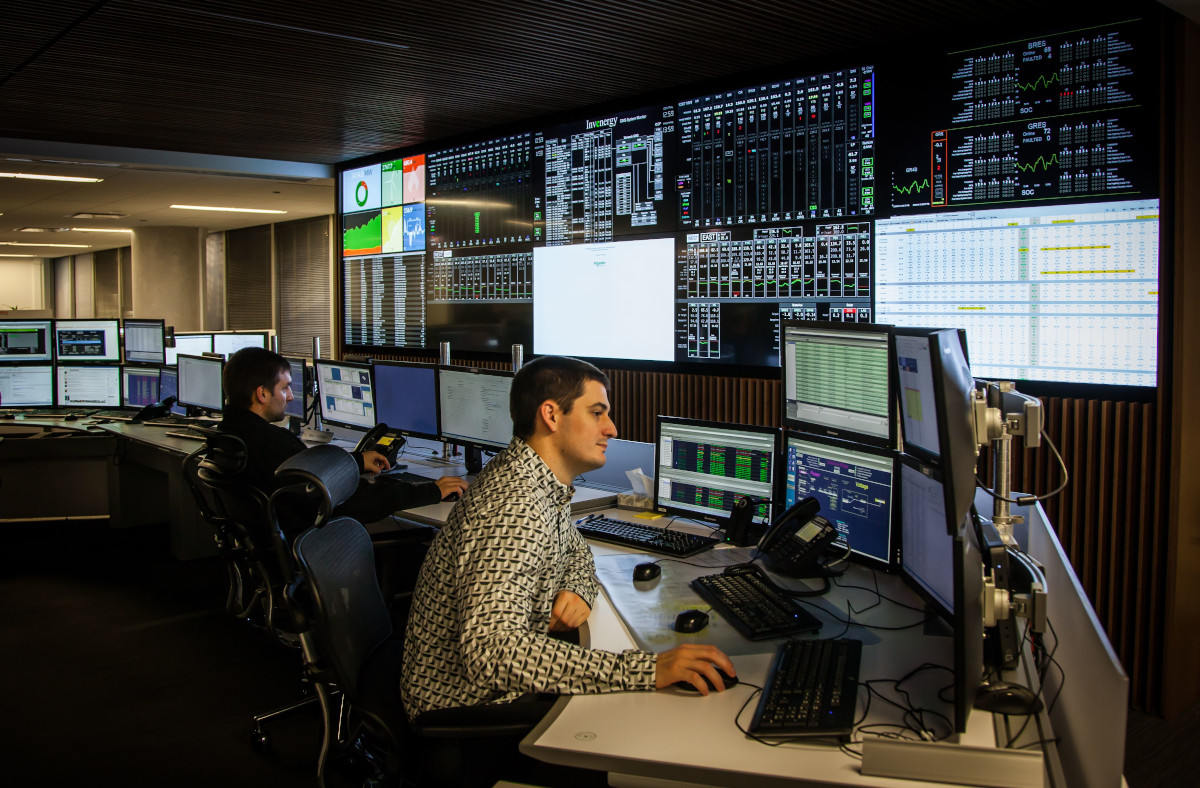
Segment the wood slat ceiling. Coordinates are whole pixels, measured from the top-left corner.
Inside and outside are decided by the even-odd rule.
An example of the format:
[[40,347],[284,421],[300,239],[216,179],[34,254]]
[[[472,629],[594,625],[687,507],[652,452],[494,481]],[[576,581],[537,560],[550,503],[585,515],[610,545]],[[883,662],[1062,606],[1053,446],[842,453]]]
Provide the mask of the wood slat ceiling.
[[1028,0],[850,0],[842,3],[774,0],[666,2],[464,2],[425,0],[394,2],[274,0],[188,3],[147,0],[9,0],[3,4],[0,56],[0,137],[287,160],[329,164],[373,153],[617,99],[808,58],[855,52],[881,43],[946,51],[959,31],[996,26],[997,20],[1044,19],[1045,4]]

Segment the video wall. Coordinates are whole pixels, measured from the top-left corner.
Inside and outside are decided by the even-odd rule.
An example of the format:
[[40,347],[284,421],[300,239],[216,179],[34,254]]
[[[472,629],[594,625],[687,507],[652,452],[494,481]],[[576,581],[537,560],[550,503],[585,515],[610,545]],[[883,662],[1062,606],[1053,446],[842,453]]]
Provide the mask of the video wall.
[[356,160],[339,171],[343,340],[355,352],[450,345],[456,350],[504,352],[515,342],[538,354],[751,368],[778,366],[780,320],[827,320],[966,329],[972,367],[979,377],[1142,386],[1156,385],[1159,230],[1156,71],[1153,25],[1135,20],[989,43],[932,55],[862,57],[832,70],[798,69],[720,91],[676,96],[650,105],[577,117],[518,132]]

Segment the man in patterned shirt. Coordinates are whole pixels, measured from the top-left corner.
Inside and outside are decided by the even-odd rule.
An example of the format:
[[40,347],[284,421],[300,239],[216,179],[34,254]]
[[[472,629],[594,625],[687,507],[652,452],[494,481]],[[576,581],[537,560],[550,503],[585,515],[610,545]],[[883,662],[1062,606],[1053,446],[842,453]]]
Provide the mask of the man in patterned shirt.
[[730,659],[713,646],[688,644],[657,655],[636,650],[615,653],[581,647],[555,638],[550,633],[574,629],[587,620],[598,591],[590,549],[570,520],[571,480],[604,464],[607,441],[618,434],[610,417],[607,376],[590,364],[571,358],[541,357],[524,366],[514,378],[509,399],[514,436],[510,444],[489,463],[461,499],[431,546],[417,581],[406,636],[400,692],[409,717],[431,709],[509,702],[536,694],[576,694],[663,688],[681,680],[708,694],[705,676],[723,690],[717,667],[734,676]]

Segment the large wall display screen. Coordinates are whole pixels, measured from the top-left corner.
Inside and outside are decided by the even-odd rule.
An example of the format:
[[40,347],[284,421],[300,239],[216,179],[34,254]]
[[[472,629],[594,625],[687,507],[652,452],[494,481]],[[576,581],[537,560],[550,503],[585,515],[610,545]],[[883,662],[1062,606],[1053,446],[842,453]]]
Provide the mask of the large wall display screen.
[[1018,379],[1125,385],[1155,385],[1159,235],[1157,67],[1151,21],[1131,20],[1067,29],[956,40],[954,49],[887,55],[865,51],[743,80],[731,78],[657,97],[565,114],[536,125],[349,162],[339,176],[344,344],[354,352],[380,348],[433,348],[445,340],[458,350],[507,352],[510,346],[603,359],[762,369],[779,365],[781,320],[966,328],[979,374]]

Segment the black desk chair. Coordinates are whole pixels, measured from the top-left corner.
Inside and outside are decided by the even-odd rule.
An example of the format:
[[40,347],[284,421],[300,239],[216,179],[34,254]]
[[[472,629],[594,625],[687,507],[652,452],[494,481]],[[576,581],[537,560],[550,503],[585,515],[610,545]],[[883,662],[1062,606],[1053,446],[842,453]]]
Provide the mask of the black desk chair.
[[[301,641],[309,676],[315,683],[325,717],[325,729],[318,765],[318,781],[323,787],[326,761],[335,745],[344,751],[357,741],[381,776],[422,785],[462,785],[464,762],[471,759],[472,742],[498,739],[513,747],[518,739],[534,727],[546,710],[542,707],[482,707],[439,710],[420,715],[410,727],[398,693],[404,634],[395,632],[375,575],[374,552],[370,536],[359,522],[349,517],[333,517],[332,510],[355,490],[359,478],[356,463],[343,450],[328,445],[314,447],[287,460],[276,473],[286,484],[271,497],[272,518],[278,501],[296,495],[316,502],[318,513],[313,527],[297,536],[292,548],[299,574],[286,590],[287,605],[302,628]],[[340,688],[342,701],[336,713],[332,707],[331,688]],[[277,543],[282,544],[282,532],[275,527]]]
[[[233,616],[267,632],[286,646],[297,649],[300,645],[297,631],[283,601],[283,585],[296,574],[290,555],[286,550],[280,553],[271,538],[267,495],[239,477],[247,462],[246,446],[239,437],[210,428],[192,427],[206,436],[206,445],[184,459],[184,473],[203,518],[212,527],[219,554],[225,563],[230,582],[225,609]],[[272,719],[314,705],[319,699],[305,684],[298,701],[255,715],[252,720],[251,742],[258,750],[270,749],[271,737],[263,725]]]

